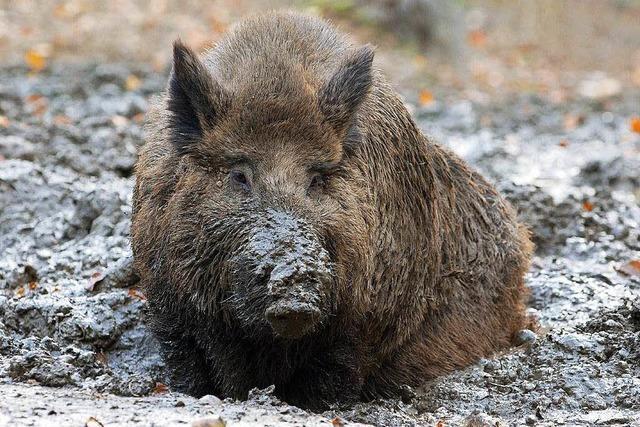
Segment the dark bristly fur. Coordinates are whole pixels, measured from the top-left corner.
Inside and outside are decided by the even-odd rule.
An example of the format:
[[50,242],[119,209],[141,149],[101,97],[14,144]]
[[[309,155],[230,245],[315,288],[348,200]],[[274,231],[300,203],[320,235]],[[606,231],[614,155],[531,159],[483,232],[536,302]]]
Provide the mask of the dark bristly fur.
[[526,230],[516,222],[513,210],[488,182],[455,155],[422,135],[398,97],[372,64],[372,48],[357,47],[323,21],[291,13],[275,13],[250,19],[239,25],[201,59],[178,41],[174,47],[174,66],[166,92],[157,101],[148,115],[147,140],[137,163],[132,234],[134,257],[149,301],[151,327],[163,344],[175,387],[197,395],[206,393],[243,398],[251,388],[276,384],[276,393],[289,402],[315,408],[331,402],[394,395],[403,384],[415,386],[509,346],[514,334],[525,326],[523,278],[532,250]]

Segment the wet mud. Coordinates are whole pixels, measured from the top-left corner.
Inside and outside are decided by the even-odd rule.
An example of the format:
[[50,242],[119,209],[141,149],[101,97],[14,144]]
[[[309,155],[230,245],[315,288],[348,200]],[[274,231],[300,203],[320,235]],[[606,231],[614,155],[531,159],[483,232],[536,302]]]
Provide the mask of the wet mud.
[[[629,129],[629,118],[639,112],[640,92],[627,92],[608,104],[578,98],[559,105],[530,94],[486,104],[461,100],[459,93],[444,94],[428,107],[418,107],[407,97],[422,130],[449,146],[490,178],[511,201],[531,230],[538,249],[527,282],[531,291],[530,314],[539,320],[539,330],[521,332],[518,347],[405,393],[401,400],[386,400],[334,408],[322,414],[312,414],[277,400],[268,390],[254,391],[247,402],[222,401],[212,396],[198,399],[172,392],[164,385],[166,373],[156,343],[145,327],[146,299],[136,286],[129,241],[133,165],[137,148],[142,142],[142,119],[149,97],[163,88],[166,77],[129,64],[57,68],[31,77],[21,68],[0,69],[0,211],[0,397],[0,425],[37,425],[45,421],[60,425],[98,422],[107,425],[180,425],[204,418],[213,425],[329,425],[343,422],[379,425],[434,425],[441,419],[448,425],[631,425],[640,423],[640,266],[632,261],[640,259],[640,136]],[[567,126],[567,117],[578,117],[575,125]]]

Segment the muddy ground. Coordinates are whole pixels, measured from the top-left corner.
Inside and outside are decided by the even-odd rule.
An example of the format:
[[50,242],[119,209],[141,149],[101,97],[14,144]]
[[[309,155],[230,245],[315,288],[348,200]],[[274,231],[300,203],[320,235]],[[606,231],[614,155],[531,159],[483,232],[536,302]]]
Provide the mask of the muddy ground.
[[221,401],[212,395],[199,400],[167,390],[156,343],[144,327],[145,300],[130,270],[129,230],[135,153],[142,140],[142,120],[149,96],[163,89],[165,76],[141,66],[106,65],[54,67],[35,76],[20,68],[0,68],[0,425],[182,425],[207,416],[211,425],[333,425],[343,422],[382,425],[515,425],[640,425],[640,264],[632,261],[640,259],[640,134],[630,131],[629,119],[640,112],[640,92],[631,90],[603,102],[578,97],[560,104],[526,93],[499,101],[469,102],[458,93],[441,91],[435,101],[420,107],[409,92],[407,101],[421,127],[485,173],[516,206],[523,220],[530,224],[538,249],[527,281],[531,291],[530,311],[541,320],[539,332],[523,331],[519,347],[428,384],[422,390],[408,390],[402,400],[379,401],[312,414],[278,401],[266,390],[256,390],[247,402]]

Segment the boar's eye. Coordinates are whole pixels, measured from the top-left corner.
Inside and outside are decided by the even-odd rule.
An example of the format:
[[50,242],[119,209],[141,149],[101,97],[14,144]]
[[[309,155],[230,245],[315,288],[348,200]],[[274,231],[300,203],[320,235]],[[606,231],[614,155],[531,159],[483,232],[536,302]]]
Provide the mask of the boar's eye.
[[325,187],[326,181],[326,180],[325,176],[319,173],[315,173],[312,177],[307,191],[310,193],[321,190]]
[[245,172],[238,170],[233,170],[229,172],[231,186],[239,190],[247,191],[247,192],[251,190],[251,185],[248,177]]

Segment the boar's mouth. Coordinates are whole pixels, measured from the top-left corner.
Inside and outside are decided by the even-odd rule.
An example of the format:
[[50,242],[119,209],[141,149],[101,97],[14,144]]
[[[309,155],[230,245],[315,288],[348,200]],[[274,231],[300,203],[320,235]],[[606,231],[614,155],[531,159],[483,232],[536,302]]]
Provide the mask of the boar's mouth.
[[271,305],[265,312],[265,316],[275,334],[283,338],[292,339],[297,339],[302,337],[312,330],[317,324],[321,317],[321,312],[319,308],[313,305],[294,301],[281,301]]

